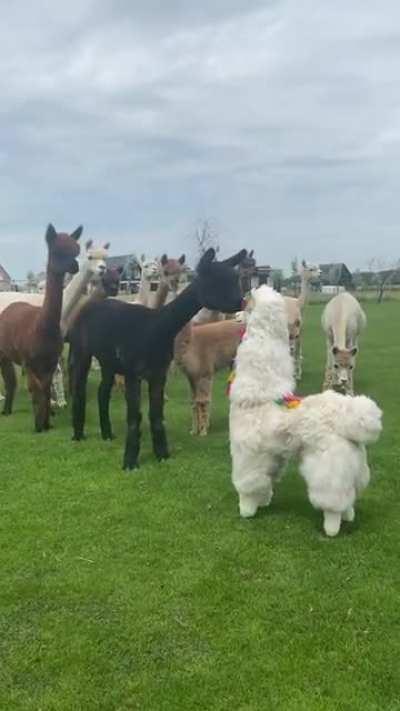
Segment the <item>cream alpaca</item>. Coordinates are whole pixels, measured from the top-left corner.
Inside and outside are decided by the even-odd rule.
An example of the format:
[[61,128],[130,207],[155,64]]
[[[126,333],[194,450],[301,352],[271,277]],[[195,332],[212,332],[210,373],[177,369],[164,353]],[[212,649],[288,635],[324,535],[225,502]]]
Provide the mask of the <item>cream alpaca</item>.
[[332,536],[339,532],[342,520],[353,520],[355,499],[369,481],[369,471],[366,456],[365,445],[376,440],[381,432],[381,412],[376,404],[365,396],[353,398],[330,391],[305,398],[297,408],[289,409],[278,402],[294,388],[293,362],[290,356],[286,315],[283,297],[264,285],[253,293],[253,309],[248,320],[246,336],[238,349],[236,361],[236,376],[231,389],[230,432],[232,463],[232,479],[239,496],[240,514],[245,517],[254,516],[259,506],[268,506],[272,497],[274,484],[279,478],[283,466],[292,455],[300,456],[300,471],[307,484],[309,499],[313,506],[323,511],[325,533]]

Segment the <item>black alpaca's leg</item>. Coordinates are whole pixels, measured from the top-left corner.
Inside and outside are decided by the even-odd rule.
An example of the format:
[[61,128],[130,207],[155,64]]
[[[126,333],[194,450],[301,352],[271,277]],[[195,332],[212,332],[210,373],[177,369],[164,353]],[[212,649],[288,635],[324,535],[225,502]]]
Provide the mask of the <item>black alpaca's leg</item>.
[[134,374],[125,374],[125,394],[127,409],[127,432],[124,457],[123,462],[123,469],[130,470],[138,467],[138,459],[140,448],[140,434],[141,415],[140,411],[141,399],[141,382],[139,377]]
[[44,427],[44,396],[42,384],[37,376],[31,369],[27,367],[26,370],[28,389],[31,395],[33,411],[35,432],[39,433],[43,431]]
[[98,402],[100,426],[102,438],[105,440],[112,440],[114,437],[111,424],[109,412],[109,407],[112,388],[114,384],[114,374],[113,370],[105,366],[102,366],[101,371],[101,381],[98,390]]
[[69,358],[69,376],[72,399],[72,410],[73,440],[78,441],[84,439],[84,431],[86,407],[86,387],[91,358],[87,356],[80,358],[74,357]]
[[169,454],[165,427],[164,424],[164,392],[166,377],[164,373],[149,380],[149,396],[150,404],[149,415],[154,453],[159,461],[169,458]]
[[50,422],[51,408],[51,384],[52,380],[50,377],[43,385],[42,405],[43,411],[43,428],[46,432],[53,427]]
[[5,393],[5,398],[3,410],[3,415],[10,415],[12,412],[12,407],[17,383],[14,366],[12,362],[4,359],[0,364],[1,373],[4,381]]

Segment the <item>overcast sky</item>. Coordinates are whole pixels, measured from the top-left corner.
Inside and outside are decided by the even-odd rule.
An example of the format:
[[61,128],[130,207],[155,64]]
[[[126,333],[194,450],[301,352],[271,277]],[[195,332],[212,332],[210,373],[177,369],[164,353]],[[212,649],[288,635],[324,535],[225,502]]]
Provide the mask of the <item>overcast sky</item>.
[[195,0],[71,0],[67,3],[14,1],[3,5],[0,33],[1,130],[0,153],[0,262],[16,277],[24,277],[28,268],[40,269],[45,258],[44,231],[49,220],[61,231],[71,231],[82,222],[86,238],[111,240],[111,252],[186,253],[193,258],[193,242],[190,238],[198,219],[210,218],[220,234],[222,251],[227,254],[241,247],[254,248],[259,262],[285,267],[295,255],[313,261],[345,261],[352,267],[365,265],[370,257],[399,257],[400,203],[400,3],[396,0]]

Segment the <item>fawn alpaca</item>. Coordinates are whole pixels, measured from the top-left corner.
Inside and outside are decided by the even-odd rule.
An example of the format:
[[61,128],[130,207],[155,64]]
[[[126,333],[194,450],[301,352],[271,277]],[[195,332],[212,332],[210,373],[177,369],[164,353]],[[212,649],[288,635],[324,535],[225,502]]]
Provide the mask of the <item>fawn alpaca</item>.
[[127,406],[127,433],[123,466],[126,470],[137,467],[140,447],[141,404],[140,399],[142,378],[149,383],[150,421],[154,452],[159,460],[167,458],[169,453],[164,423],[164,391],[166,376],[173,354],[174,337],[203,306],[227,312],[235,312],[241,308],[241,295],[237,274],[233,267],[240,263],[246,250],[223,262],[214,262],[215,251],[209,248],[200,261],[194,281],[169,304],[159,309],[152,309],[111,299],[85,308],[70,333],[70,379],[73,395],[73,419],[74,439],[81,440],[84,434],[86,383],[91,357],[96,355],[101,365],[101,381],[98,393],[100,423],[103,440],[113,438],[109,413],[109,402],[115,374],[125,375],[125,394]]
[[308,266],[303,259],[301,270],[301,286],[298,298],[292,297],[284,297],[286,311],[288,322],[290,351],[294,361],[295,369],[295,376],[296,380],[300,380],[302,376],[302,350],[301,343],[304,308],[307,302],[309,294],[309,285],[311,280],[319,277],[320,273],[319,267],[315,266]]
[[16,385],[14,363],[25,367],[28,379],[28,386],[32,396],[35,428],[37,433],[50,428],[50,390],[52,378],[61,354],[63,341],[60,326],[64,277],[66,273],[77,274],[79,266],[76,259],[79,254],[79,246],[77,242],[82,232],[81,226],[70,235],[56,232],[53,226],[49,225],[46,234],[48,253],[46,288],[43,306],[39,307],[23,302],[17,302],[10,305],[0,315],[0,367],[5,385],[5,400],[3,414],[7,415],[11,414]]
[[353,376],[358,350],[358,336],[367,323],[365,314],[359,303],[350,293],[344,292],[331,299],[325,308],[322,317],[322,325],[327,341],[327,358],[323,390],[335,387],[342,389],[345,393],[353,395],[354,391],[353,382]]

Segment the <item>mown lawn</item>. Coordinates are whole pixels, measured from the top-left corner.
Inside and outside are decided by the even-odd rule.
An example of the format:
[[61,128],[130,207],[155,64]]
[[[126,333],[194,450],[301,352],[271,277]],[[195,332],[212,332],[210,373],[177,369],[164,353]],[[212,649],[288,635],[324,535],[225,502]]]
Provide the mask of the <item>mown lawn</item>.
[[[171,378],[166,416],[174,458],[158,466],[151,453],[146,422],[140,471],[128,475],[120,470],[124,428],[123,397],[116,392],[113,405],[116,442],[104,443],[99,439],[95,406],[95,373],[92,378],[88,441],[72,444],[68,413],[57,416],[56,429],[46,435],[33,435],[30,405],[21,387],[14,416],[0,421],[1,452],[0,499],[0,710],[110,710],[173,711],[196,709],[227,711],[394,711],[400,709],[400,577],[399,573],[400,509],[399,374],[400,370],[399,303],[368,304],[369,326],[361,345],[361,354],[356,375],[358,389],[377,398],[385,412],[385,432],[380,442],[369,451],[374,480],[359,503],[356,524],[345,524],[337,540],[326,540],[321,533],[321,516],[307,503],[304,487],[293,468],[282,483],[270,509],[250,521],[239,520],[236,497],[231,487],[227,431],[227,406],[222,375],[216,386],[212,433],[207,440],[190,438],[186,384],[179,375]],[[311,306],[307,310],[303,394],[320,389],[325,347],[319,326],[320,306]]]

